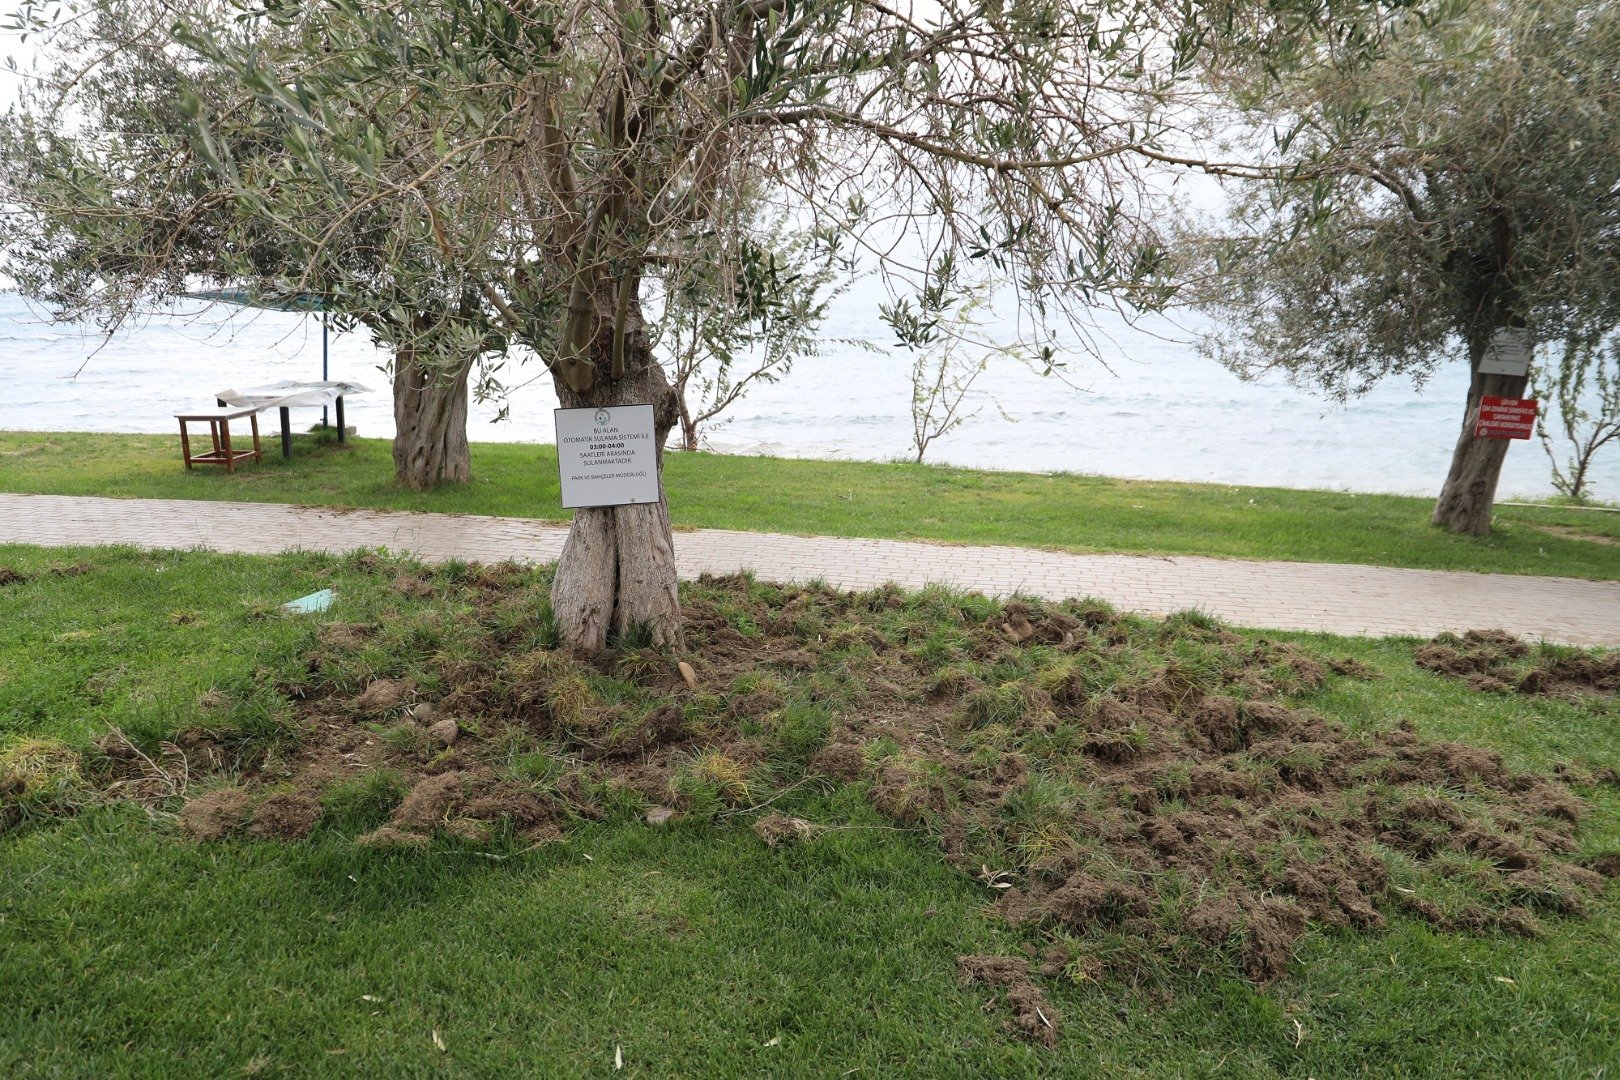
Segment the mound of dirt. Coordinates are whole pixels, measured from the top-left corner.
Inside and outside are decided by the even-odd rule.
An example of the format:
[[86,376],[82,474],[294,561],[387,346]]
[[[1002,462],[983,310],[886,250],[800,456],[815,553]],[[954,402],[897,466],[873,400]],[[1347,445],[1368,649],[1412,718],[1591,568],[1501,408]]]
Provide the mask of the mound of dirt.
[[438,824],[447,820],[450,808],[462,800],[465,792],[467,778],[461,771],[451,771],[435,776],[429,776],[416,784],[394,812],[391,822],[394,826],[408,831],[429,832]]
[[255,839],[276,840],[298,840],[309,836],[322,816],[322,807],[315,799],[297,792],[276,792],[264,795],[239,787],[226,787],[214,790],[186,802],[179,813],[179,825],[188,836],[198,841],[216,841],[244,832]]
[[813,771],[834,779],[848,781],[858,779],[864,767],[864,759],[859,747],[850,743],[835,743],[826,747],[813,757],[810,762],[810,767]]
[[1381,677],[1377,671],[1358,659],[1352,658],[1340,658],[1328,661],[1329,670],[1335,674],[1365,680],[1374,680]]
[[1585,697],[1611,698],[1620,694],[1620,651],[1579,651],[1546,646],[1533,647],[1500,630],[1472,631],[1459,636],[1444,632],[1414,652],[1415,664],[1442,676],[1461,680],[1472,689],[1483,692],[1516,693],[1578,700]]
[[350,623],[331,623],[321,627],[317,633],[318,641],[342,649],[357,649],[374,636],[375,628],[364,624]]
[[[1262,985],[1281,977],[1309,925],[1376,931],[1394,911],[1450,928],[1534,933],[1537,915],[1576,914],[1602,885],[1594,872],[1565,860],[1581,810],[1580,800],[1552,779],[1513,774],[1494,753],[1456,744],[1428,743],[1406,729],[1353,737],[1338,723],[1272,699],[1317,688],[1333,673],[1366,679],[1377,674],[1357,661],[1319,661],[1291,645],[1242,637],[1192,620],[1160,624],[1156,644],[1197,641],[1203,646],[1197,671],[1177,658],[1156,660],[1118,619],[1018,604],[984,620],[967,650],[998,667],[1041,642],[1055,655],[1027,681],[987,686],[964,670],[941,680],[902,657],[890,685],[914,688],[882,703],[903,713],[874,722],[872,709],[848,710],[831,732],[832,747],[811,765],[830,777],[861,769],[874,805],[901,825],[927,828],[963,870],[1001,869],[999,911],[1017,924],[1060,927],[1127,967],[1146,954],[1179,956],[1198,966],[1197,947],[1228,955],[1249,978]],[[1460,860],[1477,860],[1489,885],[1470,903],[1431,901]],[[899,752],[871,753],[874,739],[899,744]],[[1486,634],[1481,642],[1510,653],[1514,644]],[[1464,795],[1460,801],[1427,794],[1435,789]],[[1132,672],[1129,678],[1103,678],[1109,668]],[[1418,864],[1393,866],[1388,850]],[[1135,950],[1113,947],[1120,938],[1141,943]],[[1029,805],[1054,791],[1052,806]],[[1054,754],[1054,739],[1075,749]]]
[[376,846],[424,846],[436,831],[471,841],[488,840],[497,822],[509,822],[516,835],[537,843],[557,840],[563,836],[559,821],[566,815],[555,799],[501,780],[492,770],[483,768],[466,770],[456,769],[420,778],[401,801],[386,824],[359,838],[361,843]]
[[24,575],[9,567],[0,566],[0,587],[16,584],[24,583],[29,579]]
[[384,849],[390,848],[413,849],[424,849],[432,842],[430,837],[420,833],[404,831],[385,824],[357,838],[356,843],[368,847]]
[[409,692],[409,685],[401,680],[379,679],[370,683],[355,701],[355,707],[361,712],[372,715],[384,713],[397,707],[402,703]]
[[1593,871],[1611,879],[1620,877],[1620,852],[1607,852],[1592,857],[1586,861],[1586,866]]

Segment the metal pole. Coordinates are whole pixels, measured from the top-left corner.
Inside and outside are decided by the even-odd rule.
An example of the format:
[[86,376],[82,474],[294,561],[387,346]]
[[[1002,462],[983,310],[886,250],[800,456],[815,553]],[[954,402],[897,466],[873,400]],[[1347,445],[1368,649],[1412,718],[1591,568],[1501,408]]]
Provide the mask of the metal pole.
[[[323,311],[320,317],[322,328],[322,381],[328,381],[328,334],[327,321]],[[328,409],[323,404],[323,412],[322,425],[323,429],[328,427]]]

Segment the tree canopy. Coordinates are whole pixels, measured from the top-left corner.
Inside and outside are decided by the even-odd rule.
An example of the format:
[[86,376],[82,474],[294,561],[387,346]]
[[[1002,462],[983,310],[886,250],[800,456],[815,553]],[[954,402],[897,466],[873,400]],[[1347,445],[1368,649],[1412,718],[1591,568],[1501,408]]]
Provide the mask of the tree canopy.
[[[173,73],[161,146],[141,147],[133,129],[115,127],[61,137],[40,108],[7,146],[31,163],[5,193],[22,207],[19,280],[122,279],[128,286],[95,294],[121,304],[168,274],[271,275],[281,288],[322,291],[338,309],[380,312],[384,335],[416,363],[454,369],[480,350],[521,342],[545,360],[565,406],[653,402],[660,446],[678,412],[642,315],[647,288],[678,296],[694,288],[723,304],[748,303],[750,253],[768,249],[759,199],[808,228],[838,231],[887,278],[916,286],[946,264],[965,290],[993,281],[1015,290],[1031,327],[1077,318],[1102,299],[1152,309],[1174,295],[1164,192],[1146,174],[1165,162],[1199,166],[1185,128],[1205,90],[1198,75],[1226,63],[1307,61],[1322,42],[1356,54],[1378,38],[1383,5],[1368,0],[1187,3],[1182,0],[953,0],[896,7],[881,0],[423,0],[401,3],[198,0],[84,0],[63,31],[87,71],[143,46]],[[679,639],[667,513],[663,505],[579,511],[553,595],[568,640],[598,649],[610,628],[651,627],[654,641]],[[85,96],[83,76],[64,67],[51,92],[66,102]],[[23,18],[49,22],[37,3]]]

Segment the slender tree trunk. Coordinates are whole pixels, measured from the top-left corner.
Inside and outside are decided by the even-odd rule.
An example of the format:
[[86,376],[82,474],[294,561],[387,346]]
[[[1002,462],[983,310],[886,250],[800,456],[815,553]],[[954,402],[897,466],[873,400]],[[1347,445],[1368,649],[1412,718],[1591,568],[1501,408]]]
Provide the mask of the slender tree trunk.
[[674,391],[676,398],[682,440],[680,449],[690,452],[698,451],[698,422],[693,418],[685,397],[685,387],[681,386]]
[[465,482],[471,479],[470,452],[467,438],[468,382],[471,360],[448,372],[437,371],[418,362],[415,350],[407,346],[396,350],[393,383],[396,434],[392,445],[397,481],[417,491],[442,482]]
[[[660,480],[660,497],[658,503],[577,509],[557,570],[552,592],[554,614],[565,642],[578,651],[589,654],[603,650],[609,635],[644,630],[657,645],[680,645],[682,640],[674,551],[666,498],[662,485],[662,464],[665,442],[679,415],[679,398],[653,356],[637,301],[631,304],[625,327],[625,376],[611,379],[612,319],[600,317],[589,353],[597,371],[591,388],[576,392],[559,376],[555,381],[561,405],[571,408],[650,403],[654,407],[656,456]],[[611,304],[598,299],[597,312],[612,312]]]
[[1583,448],[1578,451],[1571,483],[1568,495],[1570,499],[1578,503],[1584,500],[1585,480],[1590,460],[1590,448]]
[[1476,438],[1474,434],[1483,396],[1519,398],[1524,395],[1528,380],[1526,376],[1480,374],[1479,368],[1489,334],[1469,344],[1471,378],[1461,432],[1455,448],[1451,466],[1432,517],[1432,523],[1454,532],[1477,536],[1490,535],[1497,484],[1510,443],[1507,439]]

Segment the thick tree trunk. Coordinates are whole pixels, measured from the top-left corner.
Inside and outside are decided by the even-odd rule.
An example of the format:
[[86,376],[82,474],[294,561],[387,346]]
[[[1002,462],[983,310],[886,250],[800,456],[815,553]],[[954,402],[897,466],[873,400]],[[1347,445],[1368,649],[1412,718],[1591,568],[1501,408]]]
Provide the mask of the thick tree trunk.
[[[612,326],[608,317],[600,321],[588,355],[597,369],[591,387],[576,392],[559,376],[555,381],[561,405],[568,408],[642,404],[654,405],[656,454],[660,478],[660,497],[658,503],[577,509],[557,570],[552,592],[554,614],[565,642],[580,653],[596,653],[606,646],[609,634],[645,633],[655,645],[679,645],[682,641],[679,604],[671,528],[662,483],[662,464],[665,442],[678,417],[678,397],[652,354],[638,306],[633,303],[626,321],[623,378],[611,379]],[[598,311],[613,310],[599,302]]]
[[417,362],[414,350],[408,347],[396,351],[393,385],[396,434],[392,445],[397,481],[418,491],[442,482],[465,482],[471,479],[470,452],[467,436],[469,362],[450,372],[436,371]]
[[1510,442],[1504,439],[1476,438],[1474,434],[1483,396],[1523,397],[1528,377],[1481,374],[1478,369],[1486,347],[1483,339],[1470,345],[1471,378],[1461,432],[1455,448],[1451,466],[1432,517],[1432,523],[1454,532],[1483,537],[1490,534],[1496,490]]

